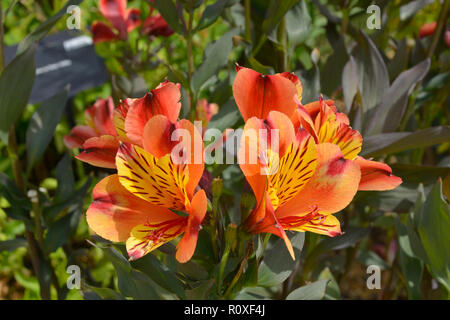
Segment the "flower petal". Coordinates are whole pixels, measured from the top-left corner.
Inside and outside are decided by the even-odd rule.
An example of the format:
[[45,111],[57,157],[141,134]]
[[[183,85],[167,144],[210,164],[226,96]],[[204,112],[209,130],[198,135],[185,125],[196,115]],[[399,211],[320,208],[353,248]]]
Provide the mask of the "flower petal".
[[176,258],[179,262],[184,263],[188,261],[194,254],[197,242],[198,236],[199,231],[203,220],[207,210],[207,200],[206,195],[204,190],[199,190],[192,199],[191,203],[191,207],[189,211],[189,215],[187,225],[185,229],[185,233],[178,244],[177,249]]
[[132,229],[129,237],[126,242],[126,248],[131,260],[136,260],[182,234],[186,226],[186,217],[180,217],[179,217],[159,223],[149,222],[137,226]]
[[313,176],[301,191],[290,201],[279,207],[276,213],[278,218],[295,215],[300,215],[308,213],[315,209],[320,212],[325,212],[332,213],[340,211],[350,203],[357,191],[360,179],[361,173],[358,165],[349,160],[345,159],[341,151],[337,145],[326,143],[317,145],[317,150],[318,162],[316,170]]
[[110,135],[115,136],[116,132],[113,121],[114,111],[114,103],[111,97],[106,98],[108,99],[99,99],[90,107],[86,109],[84,115],[86,124],[92,127],[97,131],[98,135]]
[[183,211],[190,206],[186,191],[186,187],[189,179],[188,171],[186,165],[175,165],[172,160],[170,154],[158,159],[140,147],[126,143],[122,143],[117,154],[116,163],[120,181],[124,187],[135,195],[154,204],[168,208]]
[[114,27],[114,28],[118,30],[121,38],[126,37],[127,33],[126,15],[126,11],[127,1],[125,0],[100,0],[99,7],[100,11],[104,17],[108,19]]
[[189,174],[189,181],[186,187],[188,195],[191,199],[204,171],[204,146],[201,133],[190,121],[183,119],[175,123],[171,123],[169,119],[163,115],[158,115],[151,118],[147,123],[144,129],[143,141],[144,149],[156,157],[160,158],[168,154],[172,154],[172,159],[176,163],[186,163]]
[[89,138],[83,145],[83,150],[76,158],[80,160],[95,166],[106,168],[115,168],[115,158],[120,144],[117,138],[113,136],[107,135],[102,135],[104,136]]
[[97,136],[97,132],[92,128],[88,126],[75,126],[71,131],[69,135],[64,136],[64,141],[65,145],[69,148],[81,148],[84,142],[89,139]]
[[233,84],[233,94],[237,105],[245,121],[254,116],[261,119],[266,119],[270,111],[279,111],[285,114],[289,117],[293,115],[296,108],[294,97],[298,92],[296,86],[291,80],[279,75],[263,75],[251,69],[241,67],[237,67],[237,74]]
[[100,236],[111,241],[120,242],[127,240],[132,229],[139,224],[144,224],[150,221],[154,223],[159,223],[180,217],[168,209],[158,206],[156,206],[133,195],[124,188],[120,183],[117,175],[112,175],[103,179],[94,187],[93,194],[93,200],[86,214],[87,221],[91,229]]
[[94,21],[94,22],[91,28],[91,31],[93,35],[93,39],[94,43],[106,42],[111,41],[117,40],[119,38],[117,34],[107,25],[105,23],[97,21]]
[[130,8],[132,9],[128,9],[126,15],[127,16],[126,20],[127,28],[127,32],[130,32],[136,28],[141,24],[140,15],[140,10],[135,8]]
[[308,215],[299,217],[299,216],[286,217],[279,220],[284,229],[302,232],[309,231],[315,233],[327,235],[333,237],[342,234],[340,227],[340,223],[338,219],[332,215],[328,214],[313,214],[315,215],[308,216]]
[[133,99],[129,99],[128,102],[130,107],[125,122],[125,128],[128,138],[135,144],[142,146],[142,137],[144,132],[144,128],[148,120],[154,116],[159,114],[164,115],[173,123],[177,121],[181,106],[180,100],[181,96],[179,87],[180,86],[171,82],[164,82],[155,89],[146,94],[143,98]]
[[358,190],[362,190],[367,191],[371,190],[380,191],[390,190],[395,188],[402,183],[402,179],[392,174],[392,169],[387,165],[383,163],[374,161],[367,160],[361,157],[357,157],[354,161],[357,165],[358,164],[361,170],[361,179]]

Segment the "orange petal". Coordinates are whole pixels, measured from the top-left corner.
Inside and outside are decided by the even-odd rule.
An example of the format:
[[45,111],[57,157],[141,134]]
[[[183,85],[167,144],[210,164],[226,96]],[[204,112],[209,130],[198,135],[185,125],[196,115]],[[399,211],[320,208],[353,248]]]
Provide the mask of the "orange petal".
[[106,168],[115,168],[115,158],[120,144],[117,138],[113,136],[108,135],[104,135],[100,137],[94,137],[87,140],[83,145],[83,150],[76,158],[82,161],[90,164],[96,166]]
[[88,126],[75,126],[71,131],[69,135],[64,136],[64,141],[65,145],[69,148],[81,148],[84,142],[89,139],[97,136],[97,132],[92,128]]
[[85,110],[85,123],[92,127],[97,131],[98,135],[110,135],[115,136],[116,132],[113,121],[114,111],[114,103],[111,97],[108,97],[108,99],[98,99],[92,106]]
[[103,179],[94,187],[93,194],[93,200],[86,214],[87,222],[92,230],[102,237],[111,241],[120,242],[127,240],[132,229],[139,224],[144,224],[150,221],[154,223],[159,223],[179,217],[179,216],[167,209],[159,206],[156,206],[133,195],[124,188],[120,183],[117,175],[112,175]]
[[142,146],[142,138],[147,121],[155,115],[161,114],[166,116],[173,124],[178,118],[181,106],[180,100],[181,96],[179,87],[180,86],[171,82],[164,82],[155,89],[146,94],[143,98],[135,99],[129,99],[128,101],[130,108],[125,121],[125,130],[129,139],[135,144]]
[[[266,193],[264,201],[261,201],[261,205],[249,216],[245,223],[247,230],[252,233],[271,233],[278,236],[283,239],[290,254],[293,260],[295,260],[295,256],[293,248],[291,243],[284,230],[282,226],[277,219],[272,205],[268,195]],[[257,221],[255,218],[257,215],[262,216],[261,212],[265,213],[264,214],[263,218]],[[260,213],[256,213],[257,210]]]
[[207,200],[206,195],[204,190],[199,190],[192,199],[191,203],[191,207],[189,211],[189,215],[187,225],[185,229],[185,232],[177,247],[176,259],[180,262],[183,263],[187,262],[193,255],[196,247],[198,236],[199,231],[203,220],[207,210]]
[[300,103],[302,99],[302,94],[303,88],[300,79],[293,73],[287,72],[283,72],[279,75],[288,79],[296,86],[297,90],[297,98]]
[[187,163],[189,175],[189,180],[186,189],[190,199],[193,195],[194,191],[199,182],[204,170],[204,146],[201,133],[190,121],[183,119],[175,123],[171,123],[167,116],[159,115],[150,119],[144,129],[143,143],[144,149],[157,158],[163,157],[164,155],[171,154],[175,163]]
[[117,154],[116,163],[120,182],[125,188],[136,196],[157,205],[172,209],[183,211],[189,206],[189,199],[186,192],[186,187],[189,177],[188,171],[185,165],[178,165],[174,164],[169,154],[159,159],[158,159],[140,147],[126,143],[122,143]]
[[131,142],[128,138],[126,134],[125,127],[125,119],[128,113],[129,108],[129,104],[128,103],[129,99],[125,99],[117,106],[114,112],[113,120],[114,126],[118,136],[119,140],[123,142]]
[[367,160],[361,157],[357,157],[354,161],[357,165],[358,164],[361,170],[361,179],[358,190],[368,191],[371,190],[381,191],[390,190],[395,188],[402,183],[402,179],[392,174],[392,169],[387,165],[383,163],[374,161]]
[[307,104],[303,106],[308,113],[311,117],[313,119],[315,119],[320,110],[323,101],[326,105],[330,107],[335,111],[336,111],[336,107],[334,105],[334,101],[332,100],[319,100]]
[[326,143],[317,145],[318,163],[314,175],[301,191],[293,199],[277,209],[276,213],[278,218],[295,215],[300,215],[308,213],[315,209],[321,212],[333,213],[342,210],[350,203],[357,191],[361,175],[359,166],[351,161],[344,158],[342,153],[337,145]]
[[294,101],[294,97],[297,93],[297,89],[294,83],[285,77],[278,75],[263,75],[251,69],[239,67],[237,67],[237,74],[233,84],[233,94],[237,105],[245,121],[254,116],[261,119],[266,119],[269,112],[273,110],[282,112],[291,118],[295,110],[296,106]]

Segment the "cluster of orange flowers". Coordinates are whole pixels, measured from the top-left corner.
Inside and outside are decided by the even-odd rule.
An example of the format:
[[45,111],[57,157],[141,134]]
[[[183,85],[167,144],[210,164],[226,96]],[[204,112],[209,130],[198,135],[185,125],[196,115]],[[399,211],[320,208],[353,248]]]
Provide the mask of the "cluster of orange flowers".
[[[382,163],[364,159],[357,154],[361,151],[362,138],[359,132],[351,128],[347,116],[337,111],[332,100],[321,100],[305,105],[301,104],[302,87],[298,78],[292,73],[264,75],[247,68],[238,67],[233,86],[233,95],[245,122],[238,158],[244,158],[253,153],[258,155],[256,162],[240,161],[240,166],[256,197],[256,205],[244,222],[245,229],[251,233],[271,233],[283,238],[293,258],[293,251],[285,230],[307,231],[334,236],[341,234],[339,219],[331,215],[346,207],[352,200],[358,190],[391,190],[401,183],[401,179],[393,175],[390,167]],[[181,106],[180,85],[166,81],[140,99],[125,99],[115,109],[111,99],[98,101],[85,112],[86,126],[76,126],[65,139],[67,146],[83,148],[77,158],[96,166],[117,169],[117,174],[106,177],[95,186],[93,193],[93,201],[87,212],[87,220],[90,227],[103,238],[117,242],[125,242],[130,259],[137,259],[165,243],[182,235],[178,243],[176,257],[179,262],[187,262],[194,253],[200,228],[207,210],[207,192],[198,186],[205,169],[203,142],[200,149],[193,142],[201,140],[202,132],[186,119],[178,120]],[[255,139],[267,139],[262,143],[249,141],[247,132],[260,129],[277,130],[278,148],[271,151],[271,134]],[[183,163],[175,162],[171,154],[176,142],[183,149],[200,151],[202,161],[193,161],[199,155],[194,152]],[[196,109],[203,109],[203,115],[212,116],[211,105],[203,101]],[[178,128],[187,130],[193,139],[176,138]]]

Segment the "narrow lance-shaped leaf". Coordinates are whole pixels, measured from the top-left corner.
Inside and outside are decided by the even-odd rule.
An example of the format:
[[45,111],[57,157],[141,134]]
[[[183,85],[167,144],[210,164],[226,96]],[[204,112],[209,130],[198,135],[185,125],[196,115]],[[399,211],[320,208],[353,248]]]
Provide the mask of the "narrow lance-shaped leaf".
[[206,7],[206,8],[202,14],[201,18],[199,22],[199,23],[195,29],[195,31],[198,31],[203,29],[213,24],[219,17],[226,6],[228,4],[229,0],[218,0],[212,4]]
[[1,74],[0,79],[0,137],[6,145],[8,143],[8,136],[10,127],[18,120],[27,104],[30,96],[34,81],[35,75],[35,47],[31,46],[21,54],[17,55],[6,67]]
[[153,6],[157,8],[159,12],[172,29],[178,33],[182,33],[183,31],[183,26],[182,26],[179,18],[177,9],[173,1],[171,0],[154,0],[152,4]]
[[208,45],[207,49],[205,51],[207,54],[203,62],[197,69],[193,74],[192,83],[192,88],[194,92],[197,92],[208,79],[217,74],[220,69],[227,64],[229,56],[233,46],[232,38],[238,33],[238,29],[236,28],[229,31],[218,40]]
[[286,300],[321,300],[324,296],[327,285],[330,280],[320,280],[301,287],[293,291],[287,296]]
[[32,169],[33,165],[43,156],[52,138],[57,125],[60,121],[67,101],[68,87],[64,91],[55,95],[43,103],[32,116],[26,134],[27,156],[27,165],[28,171]]

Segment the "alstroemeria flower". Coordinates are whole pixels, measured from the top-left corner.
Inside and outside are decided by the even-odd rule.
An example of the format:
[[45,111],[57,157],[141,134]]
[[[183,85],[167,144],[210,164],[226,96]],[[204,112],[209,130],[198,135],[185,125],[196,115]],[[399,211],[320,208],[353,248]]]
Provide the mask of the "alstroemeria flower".
[[[290,230],[303,232],[307,231],[334,236],[341,233],[339,221],[332,214],[341,210],[347,206],[353,198],[357,190],[360,178],[360,171],[358,166],[349,160],[345,159],[339,148],[333,144],[327,143],[316,145],[314,139],[305,129],[296,134],[291,120],[285,115],[276,111],[271,111],[266,119],[251,118],[246,123],[241,141],[241,147],[239,152],[240,166],[254,192],[257,202],[256,206],[245,222],[247,230],[252,233],[272,233],[283,238],[293,258],[294,258],[292,247],[284,231]],[[279,152],[274,152],[270,147],[272,142],[268,141],[262,144],[266,149],[260,147],[260,141],[256,143],[247,138],[250,132],[260,129],[279,130]],[[258,163],[252,164],[244,157],[248,157],[255,152],[258,156]]]
[[86,126],[78,126],[74,127],[69,135],[65,137],[66,145],[70,148],[82,148],[83,150],[76,158],[95,166],[107,168],[115,168],[116,164],[115,159],[117,151],[121,142],[133,143],[139,146],[143,146],[142,137],[144,133],[144,128],[148,120],[155,115],[166,115],[173,123],[177,120],[181,106],[180,99],[180,85],[167,81],[165,81],[156,88],[150,91],[141,98],[129,99],[124,99],[114,110],[114,105],[111,97],[106,100],[100,99],[91,107],[85,111],[85,118]]
[[151,6],[149,15],[142,25],[141,29],[141,33],[150,36],[160,36],[167,37],[173,34],[174,31],[167,23],[159,13],[153,14],[155,9]]
[[129,32],[136,28],[141,24],[140,15],[140,10],[133,8],[127,9],[127,0],[100,0],[99,7],[100,11],[105,18],[109,21],[113,28],[103,22],[95,21],[92,26],[92,30],[94,43],[117,40],[126,40]]
[[119,147],[119,142],[113,120],[114,112],[114,104],[112,98],[108,97],[107,99],[98,99],[92,106],[85,110],[84,116],[86,125],[75,126],[68,135],[64,137],[64,142],[68,148],[82,148],[83,150],[76,158],[95,166],[110,168],[115,168],[115,156]]
[[[174,149],[170,148],[158,149],[158,146],[165,146],[173,142],[164,135],[156,135],[145,133],[142,139],[143,147],[123,141],[116,156],[117,174],[104,179],[94,188],[94,200],[87,213],[88,222],[91,228],[102,237],[114,241],[125,241],[130,259],[134,260],[139,258],[167,242],[184,234],[178,244],[176,257],[179,262],[186,262],[191,258],[195,250],[199,230],[207,209],[207,198],[204,190],[198,190],[198,185],[204,169],[203,146],[200,134],[193,124],[186,120],[176,122],[177,129],[184,129],[188,134],[189,138],[180,134]],[[194,150],[199,152],[200,160],[197,164],[193,162],[195,157]],[[148,121],[155,119],[168,119],[163,115],[157,115]],[[181,162],[178,157],[179,153],[185,154]],[[199,150],[193,144],[201,142]],[[126,117],[132,113],[131,107]],[[174,211],[184,213],[178,215]]]
[[363,139],[360,133],[350,127],[348,117],[343,113],[338,112],[332,100],[321,100],[302,106],[299,102],[297,110],[297,121],[293,121],[296,129],[303,128],[311,134],[319,144],[326,143],[331,143],[338,146],[346,159],[352,160],[361,168],[361,178],[359,190],[374,190],[379,191],[390,190],[401,184],[402,179],[392,174],[391,168],[387,165],[379,162],[367,160],[357,155],[361,150]]

